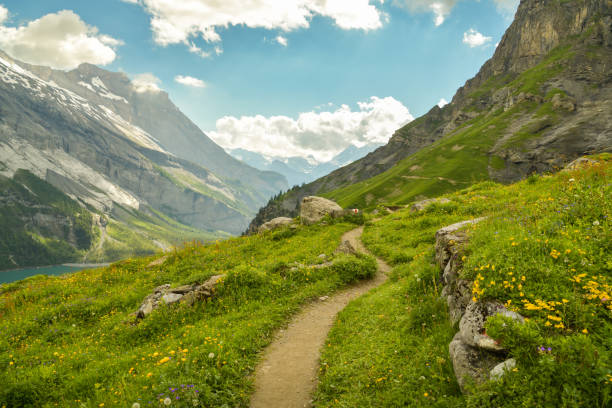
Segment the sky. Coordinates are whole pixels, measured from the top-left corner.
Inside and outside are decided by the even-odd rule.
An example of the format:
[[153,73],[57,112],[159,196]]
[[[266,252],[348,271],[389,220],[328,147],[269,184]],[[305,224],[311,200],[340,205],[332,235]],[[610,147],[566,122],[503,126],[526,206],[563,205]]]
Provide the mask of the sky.
[[210,137],[225,148],[241,148],[276,157],[309,156],[325,162],[351,144],[385,143],[399,127],[424,114],[436,104],[443,105],[491,56],[516,11],[517,0],[98,0],[0,0],[0,49],[25,62],[69,70],[85,62],[128,74],[139,92],[167,91],[174,103]]

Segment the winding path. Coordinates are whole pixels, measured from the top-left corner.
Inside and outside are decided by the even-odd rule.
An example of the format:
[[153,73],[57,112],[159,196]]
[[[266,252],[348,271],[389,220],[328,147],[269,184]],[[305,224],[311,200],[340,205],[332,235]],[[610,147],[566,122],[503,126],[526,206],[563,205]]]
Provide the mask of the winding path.
[[[317,384],[317,372],[319,367],[320,351],[335,320],[336,316],[350,301],[359,297],[385,282],[391,267],[381,260],[377,258],[378,270],[373,279],[360,282],[329,297],[325,297],[305,307],[291,322],[286,329],[280,330],[275,340],[266,350],[262,359],[255,372],[255,391],[251,398],[251,408],[302,408],[311,406],[312,396]],[[363,231],[363,226],[343,234],[342,242],[349,241],[356,250],[363,253],[369,253],[359,239]]]

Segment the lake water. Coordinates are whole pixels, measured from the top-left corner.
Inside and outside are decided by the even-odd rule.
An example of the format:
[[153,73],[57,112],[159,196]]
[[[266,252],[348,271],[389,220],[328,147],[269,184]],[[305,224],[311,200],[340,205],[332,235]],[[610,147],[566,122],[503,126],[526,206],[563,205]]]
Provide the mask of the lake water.
[[35,267],[5,271],[0,271],[0,284],[12,282],[24,279],[31,276],[43,274],[44,275],[61,275],[67,273],[104,266],[104,265],[71,266],[67,265],[58,265],[54,266]]

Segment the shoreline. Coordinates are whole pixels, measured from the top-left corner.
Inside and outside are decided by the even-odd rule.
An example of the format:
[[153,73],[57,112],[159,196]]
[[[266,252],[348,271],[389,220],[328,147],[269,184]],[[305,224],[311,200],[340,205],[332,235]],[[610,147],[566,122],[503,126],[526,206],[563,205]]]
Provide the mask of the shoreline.
[[0,274],[7,272],[13,272],[28,269],[42,269],[47,268],[64,266],[65,267],[70,267],[88,269],[92,269],[100,267],[106,267],[111,265],[111,263],[90,264],[80,263],[65,263],[61,264],[48,265],[32,266],[25,266],[17,268],[2,270],[0,270]]

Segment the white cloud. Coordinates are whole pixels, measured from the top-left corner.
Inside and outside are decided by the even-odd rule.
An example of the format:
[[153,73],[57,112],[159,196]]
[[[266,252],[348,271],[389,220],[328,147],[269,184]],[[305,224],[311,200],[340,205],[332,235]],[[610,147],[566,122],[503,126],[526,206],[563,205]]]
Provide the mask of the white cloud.
[[187,86],[199,88],[204,88],[206,85],[206,83],[200,79],[199,79],[189,76],[188,76],[179,75],[174,78],[176,82]]
[[[412,12],[431,12],[434,16],[434,23],[436,26],[440,26],[450,14],[455,5],[460,1],[458,0],[394,0],[394,4],[405,7]],[[520,0],[494,0],[499,13],[509,18],[512,18],[519,4]]]
[[445,20],[458,0],[395,0],[395,4],[403,6],[407,8],[412,12],[430,12],[434,14],[434,24],[437,26],[441,25]]
[[442,108],[448,104],[449,103],[445,98],[441,98],[437,105],[441,108]]
[[[190,47],[194,39],[200,38],[209,43],[222,41],[217,29],[240,25],[253,28],[288,31],[309,27],[311,19],[316,15],[331,18],[337,26],[343,29],[352,29],[373,30],[382,27],[383,12],[367,0],[251,0],[247,2],[240,0],[198,0],[182,1],[160,0],[141,0],[139,4],[151,15],[151,25],[155,41],[162,46],[182,43]],[[382,4],[384,0],[371,0]]]
[[382,98],[372,97],[368,102],[358,102],[358,110],[353,111],[349,106],[343,105],[334,111],[313,111],[300,114],[297,119],[284,116],[265,117],[261,115],[253,116],[245,116],[238,118],[229,116],[218,119],[215,130],[206,133],[224,148],[243,148],[270,156],[283,157],[300,156],[304,157],[311,155],[321,161],[327,161],[352,144],[360,146],[370,143],[386,143],[396,130],[413,119],[408,109],[400,102],[391,97]]
[[135,76],[132,80],[132,85],[135,92],[139,93],[143,93],[148,92],[157,93],[161,91],[160,85],[162,81],[151,73],[144,73]]
[[4,7],[4,6],[0,4],[0,24],[4,23],[8,18],[8,9]]
[[122,42],[107,35],[99,35],[97,28],[88,25],[79,18],[73,11],[65,10],[49,14],[18,27],[9,27],[4,25],[8,15],[8,10],[0,5],[0,48],[15,58],[33,64],[50,66],[59,69],[72,69],[85,62],[101,65],[109,64],[116,59],[115,48],[122,44]]
[[463,43],[467,44],[472,48],[484,45],[491,41],[492,41],[492,37],[485,36],[474,29],[470,28],[467,32],[464,33],[463,38]]
[[277,36],[275,40],[281,45],[287,48],[288,42],[287,38],[284,37],[280,35],[278,36]]

